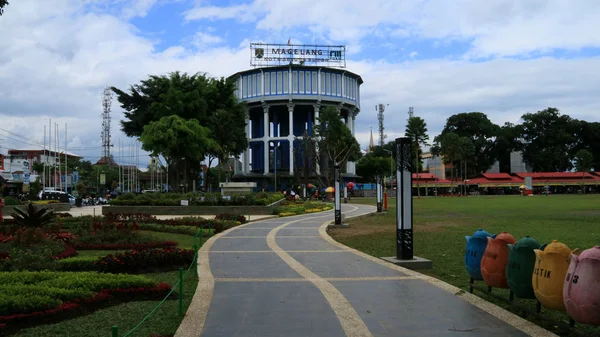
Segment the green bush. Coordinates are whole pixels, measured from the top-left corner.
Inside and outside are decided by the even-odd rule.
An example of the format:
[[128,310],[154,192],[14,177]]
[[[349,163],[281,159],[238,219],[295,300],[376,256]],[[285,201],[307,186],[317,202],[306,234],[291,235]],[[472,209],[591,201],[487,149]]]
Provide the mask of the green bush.
[[[143,223],[139,225],[140,229],[148,231],[162,232],[179,234],[194,235],[200,232],[198,227],[192,226],[184,226],[186,225],[178,226],[167,225],[155,224],[147,224]],[[212,230],[206,228],[203,232],[203,236],[209,236],[210,233],[212,233]]]
[[99,258],[95,256],[78,256],[76,257],[68,258],[57,261],[58,269],[64,271],[93,271],[97,269],[94,264]]
[[51,309],[57,307],[62,304],[62,301],[49,295],[33,294],[23,294],[19,292],[14,293],[0,293],[0,315],[5,316],[15,314],[22,314]]
[[4,200],[5,206],[12,206],[21,205],[21,202],[17,199],[13,197],[7,196],[9,197],[4,197]]

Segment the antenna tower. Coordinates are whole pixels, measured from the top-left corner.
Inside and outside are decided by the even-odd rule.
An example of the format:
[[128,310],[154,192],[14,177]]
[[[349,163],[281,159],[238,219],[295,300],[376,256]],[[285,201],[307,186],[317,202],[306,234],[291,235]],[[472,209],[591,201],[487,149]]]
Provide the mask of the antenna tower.
[[386,105],[382,104],[378,104],[376,107],[376,111],[378,111],[379,132],[379,144],[380,146],[384,146],[385,138],[386,140],[387,136],[384,132],[384,114],[385,108],[390,105],[388,104]]
[[102,124],[102,130],[101,134],[102,142],[102,158],[110,159],[111,135],[111,128],[110,124],[111,120],[110,113],[111,109],[112,95],[110,88],[106,87],[103,92],[102,97],[103,112],[102,115],[103,119]]
[[409,107],[409,112],[408,110],[409,118],[412,118],[414,115],[414,109],[413,107]]

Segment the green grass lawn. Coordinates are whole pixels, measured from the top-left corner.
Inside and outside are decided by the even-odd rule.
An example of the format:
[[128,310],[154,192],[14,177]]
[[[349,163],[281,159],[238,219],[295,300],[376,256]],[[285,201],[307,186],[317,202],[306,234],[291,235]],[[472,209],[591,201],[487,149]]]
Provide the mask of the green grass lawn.
[[[600,195],[553,195],[547,196],[521,197],[517,196],[434,198],[413,198],[414,216],[414,243],[415,255],[427,258],[433,261],[433,269],[425,273],[464,289],[468,289],[469,279],[463,261],[466,242],[465,236],[473,234],[478,228],[482,228],[494,234],[504,231],[511,233],[518,240],[527,234],[542,243],[555,239],[567,244],[571,249],[578,248],[582,250],[600,244]],[[364,217],[351,222],[351,229],[330,230],[330,234],[338,241],[376,257],[395,256],[395,221],[396,214],[395,199],[390,199],[389,210],[386,215]],[[376,205],[375,199],[366,199],[354,198],[353,203]],[[535,301],[518,300],[522,304],[534,307]],[[503,304],[478,292],[477,294],[498,304]],[[566,320],[566,315],[549,313],[555,317]],[[505,290],[493,290],[497,293],[508,296]],[[595,330],[596,335],[600,335],[600,330]]]
[[[13,336],[26,337],[48,337],[52,336],[83,337],[109,336],[113,325],[118,325],[121,336],[137,325],[160,301],[135,301],[121,304],[93,312],[91,314],[53,324],[47,324],[21,330]],[[162,304],[147,321],[142,324],[130,337],[148,337],[153,333],[164,335],[174,334],[182,320],[178,313],[178,301],[169,299]],[[178,248],[191,249],[193,245],[193,236],[181,234],[143,231],[155,237],[159,241],[174,241],[178,243]],[[197,279],[191,269],[184,279],[184,313],[190,303],[197,285]],[[174,286],[178,280],[178,270],[167,272],[143,274],[158,282],[164,282]],[[78,252],[80,256],[93,256],[100,257],[120,251],[110,250],[82,250]]]

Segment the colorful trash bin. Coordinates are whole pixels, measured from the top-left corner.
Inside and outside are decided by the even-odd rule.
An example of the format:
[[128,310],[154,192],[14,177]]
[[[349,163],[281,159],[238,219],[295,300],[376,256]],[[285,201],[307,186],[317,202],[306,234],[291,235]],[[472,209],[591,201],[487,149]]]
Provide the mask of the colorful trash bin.
[[540,243],[530,236],[525,236],[513,245],[514,244],[508,244],[509,250],[509,257],[506,271],[506,275],[508,286],[515,296],[526,299],[534,299],[535,297],[532,284],[532,274],[535,266],[536,258],[534,251],[534,249],[540,249]]
[[[535,296],[540,303],[545,307],[552,310],[563,311],[565,310],[563,298],[563,288],[570,260],[571,251],[569,247],[563,243],[553,240],[550,244],[539,249],[533,249],[536,256],[536,261],[532,277],[532,284]],[[577,249],[572,252],[577,254]]]
[[493,235],[483,229],[479,228],[472,236],[465,236],[467,242],[466,247],[465,255],[464,259],[466,268],[469,275],[473,280],[483,280],[481,273],[481,260],[487,246],[488,237],[494,237]]
[[580,323],[600,326],[600,246],[596,246],[582,252],[579,256],[571,254],[571,260],[564,283],[563,293],[564,302],[568,315],[575,321]]
[[488,237],[488,243],[481,261],[481,273],[484,281],[489,287],[504,288],[509,288],[506,278],[506,268],[509,256],[509,251],[508,244],[514,244],[516,241],[514,237],[507,232],[502,232],[494,238]]

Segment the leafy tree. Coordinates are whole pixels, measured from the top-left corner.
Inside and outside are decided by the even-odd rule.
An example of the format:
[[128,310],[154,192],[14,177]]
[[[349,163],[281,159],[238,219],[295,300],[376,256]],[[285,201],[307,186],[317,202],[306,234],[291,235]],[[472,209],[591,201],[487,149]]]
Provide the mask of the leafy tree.
[[384,157],[377,156],[371,153],[369,153],[361,158],[356,165],[357,175],[361,176],[364,182],[375,182],[377,174],[378,175],[384,176],[389,175],[391,169],[393,169],[393,161],[390,156]]
[[[139,139],[142,141],[142,148],[151,153],[152,156],[163,155],[168,166],[173,165],[182,170],[171,170],[170,172],[175,175],[180,172],[184,172],[184,179],[187,184],[187,175],[188,167],[195,165],[199,166],[200,161],[206,156],[208,152],[213,150],[217,145],[214,140],[210,138],[210,130],[200,125],[196,119],[186,120],[176,115],[167,117],[162,117],[159,121],[150,123],[144,127],[144,131]],[[181,181],[181,177],[176,177],[173,181]]]
[[4,7],[8,5],[9,4],[8,0],[0,0],[0,17],[4,12]]
[[38,174],[42,174],[44,171],[44,163],[40,162],[34,162],[31,167],[33,171],[37,173]]
[[[413,116],[408,118],[408,119],[405,131],[405,136],[410,138],[413,144],[414,157],[417,176],[418,178],[419,170],[420,166],[422,166],[421,154],[421,146],[428,146],[427,142],[429,138],[427,127],[427,125],[423,118],[415,116]],[[417,178],[417,187],[418,197],[420,197],[419,180]]]
[[201,122],[206,122],[208,115],[209,108],[206,100],[207,96],[214,95],[215,91],[210,88],[209,79],[203,74],[190,75],[178,72],[173,72],[166,75],[153,75],[137,84],[130,86],[128,93],[114,87],[111,88],[124,110],[125,119],[121,121],[122,129],[125,134],[130,137],[140,137],[146,125],[158,121],[163,117],[175,115],[187,120],[193,118]]
[[442,156],[445,164],[451,164],[451,179],[454,180],[456,168],[455,163],[460,157],[459,149],[460,145],[460,137],[456,133],[450,132],[444,133],[446,134],[441,134],[434,139],[434,143],[431,149],[432,154],[438,156]]
[[496,159],[495,140],[499,127],[491,122],[485,114],[481,112],[458,113],[448,118],[446,124],[439,137],[441,137],[445,134],[450,133],[454,133],[460,137],[467,137],[472,140],[475,150],[474,154],[468,161],[470,167],[475,175],[488,170],[494,163]]
[[[138,84],[130,86],[128,93],[113,87],[121,106],[125,111],[125,120],[121,121],[123,131],[130,137],[140,137],[144,131],[145,126],[164,117],[175,115],[185,120],[197,120],[201,126],[207,127],[210,131],[209,136],[217,145],[212,147],[204,154],[208,157],[209,167],[216,158],[221,164],[230,156],[238,157],[248,146],[245,133],[246,119],[246,111],[245,104],[238,101],[234,94],[236,87],[235,81],[231,79],[215,79],[209,78],[204,74],[189,75],[185,73],[173,72],[167,75],[159,76],[153,75]],[[199,163],[191,163],[187,166],[191,174],[199,173]],[[207,176],[205,180],[207,184],[210,180]]]
[[495,147],[496,157],[499,163],[499,168],[501,172],[510,172],[511,170],[510,156],[513,151],[522,151],[523,147],[522,134],[523,134],[522,125],[506,122],[503,126],[499,127],[497,136],[495,142]]
[[[302,165],[299,164],[298,160],[294,160],[295,169],[294,170],[297,182],[303,181],[303,184],[308,185],[310,182],[308,177],[316,173],[316,165],[319,161],[317,143],[317,139],[315,135],[310,135],[306,129],[301,137],[296,137],[297,140],[300,140],[300,148],[294,148],[294,154],[295,158],[302,157]],[[322,185],[323,181],[319,181],[320,185]]]
[[582,149],[586,149],[592,153],[593,159],[590,168],[594,168],[596,171],[600,170],[600,122],[577,121],[578,126],[577,131],[578,139],[578,143],[576,147],[576,152]]
[[523,161],[535,171],[540,172],[563,172],[572,168],[572,159],[573,152],[577,145],[577,140],[578,123],[567,115],[561,115],[558,109],[549,107],[547,109],[533,113],[527,113],[522,116],[522,137],[524,141],[523,152]]
[[[215,142],[216,146],[212,150],[208,152],[208,166],[210,167],[214,159],[217,159],[219,163],[225,163],[227,158],[231,156],[237,157],[240,154],[248,147],[248,140],[245,132],[246,118],[246,113],[242,106],[231,110],[218,109],[210,117],[208,126],[211,131],[211,137]],[[208,179],[204,181],[208,183]]]
[[[333,170],[335,165],[339,165],[343,167],[348,161],[356,161],[361,157],[360,146],[350,131],[340,118],[339,112],[334,107],[326,107],[320,113],[319,120],[319,124],[315,126],[315,134],[318,140],[318,148],[319,158],[325,158],[326,165],[325,170],[326,183],[330,186],[333,181]],[[323,168],[320,169],[323,173]]]

